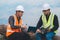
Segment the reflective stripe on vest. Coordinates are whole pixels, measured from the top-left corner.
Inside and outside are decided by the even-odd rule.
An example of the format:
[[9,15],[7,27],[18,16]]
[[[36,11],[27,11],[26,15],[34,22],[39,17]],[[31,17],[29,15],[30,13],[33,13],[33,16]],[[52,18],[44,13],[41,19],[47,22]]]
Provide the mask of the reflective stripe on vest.
[[47,22],[46,17],[44,14],[42,15],[43,27],[46,28],[50,26],[49,30],[50,29],[51,29],[55,26],[53,24],[54,18],[54,14],[51,13]]
[[16,16],[14,15],[13,14],[15,22],[14,23],[15,26],[19,26],[17,25],[21,26],[23,23],[22,19],[21,18],[18,24],[18,20]]
[[[20,27],[19,29],[12,29],[10,25],[11,24],[8,24],[6,34],[7,37],[11,35],[12,33],[17,32],[21,32],[21,31]],[[17,18],[14,14],[13,16],[14,18],[14,25],[17,26],[21,26],[22,24],[22,18],[18,24],[18,22]]]

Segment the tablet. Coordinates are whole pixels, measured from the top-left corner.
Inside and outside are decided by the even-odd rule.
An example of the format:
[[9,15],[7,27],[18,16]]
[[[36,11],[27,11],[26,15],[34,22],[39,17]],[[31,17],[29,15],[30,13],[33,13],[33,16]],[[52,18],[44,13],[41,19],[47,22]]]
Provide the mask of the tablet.
[[34,32],[35,33],[37,29],[37,28],[33,26],[29,26],[28,31],[29,32]]

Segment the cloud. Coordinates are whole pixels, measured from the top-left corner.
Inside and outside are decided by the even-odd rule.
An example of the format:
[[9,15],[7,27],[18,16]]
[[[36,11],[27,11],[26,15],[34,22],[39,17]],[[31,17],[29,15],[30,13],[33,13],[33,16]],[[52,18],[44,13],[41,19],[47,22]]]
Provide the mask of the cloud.
[[[39,18],[42,12],[41,11],[42,6],[44,3],[49,3],[52,6],[52,9],[54,11],[54,13],[56,13],[60,17],[59,14],[60,13],[59,11],[60,10],[60,7],[59,4],[60,4],[60,0],[57,1],[57,0],[49,0],[49,1],[48,0],[13,0],[12,2],[11,0],[6,0],[4,1],[4,0],[2,0],[0,1],[0,15],[1,16],[0,19],[2,19],[4,18],[7,19],[11,15],[15,13],[15,9],[17,5],[20,5],[20,4],[23,5],[25,9],[25,12],[23,17],[24,21],[26,21],[29,25],[36,25],[37,24],[37,21]],[[33,22],[35,18],[36,21],[35,22]],[[27,15],[29,16],[27,17]],[[30,22],[29,22],[30,19]],[[32,19],[33,19],[33,20]],[[59,19],[60,20],[60,19]],[[26,20],[27,20],[27,21]],[[32,21],[32,22],[31,21]],[[36,22],[36,23],[35,23]],[[32,23],[32,24],[31,23]]]

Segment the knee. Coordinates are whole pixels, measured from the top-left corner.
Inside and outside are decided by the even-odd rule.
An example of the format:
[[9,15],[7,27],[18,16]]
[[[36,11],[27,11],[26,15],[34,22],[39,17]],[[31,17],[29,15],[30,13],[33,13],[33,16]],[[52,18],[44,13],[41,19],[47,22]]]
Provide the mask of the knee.
[[49,38],[50,37],[47,33],[46,36],[46,38]]
[[41,40],[41,35],[42,34],[38,33],[36,35],[36,40]]
[[36,37],[40,37],[42,35],[40,33],[36,33]]
[[53,33],[47,33],[46,36],[47,38],[51,38],[55,36],[55,34]]
[[48,34],[47,33],[46,38],[52,38],[54,36],[49,34]]

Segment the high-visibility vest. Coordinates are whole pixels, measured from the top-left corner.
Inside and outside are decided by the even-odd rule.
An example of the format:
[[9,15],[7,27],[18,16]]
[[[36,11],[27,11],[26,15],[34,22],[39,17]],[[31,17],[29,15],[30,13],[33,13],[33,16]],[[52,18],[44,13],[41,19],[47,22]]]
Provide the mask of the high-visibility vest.
[[[17,32],[21,32],[21,31],[20,27],[19,29],[12,29],[10,25],[11,24],[8,24],[6,34],[7,37],[11,35],[12,33]],[[18,20],[16,16],[17,15],[13,15],[14,19],[14,26],[22,26],[23,23],[21,18],[18,24]]]
[[[53,24],[54,18],[54,14],[51,13],[48,19],[48,22],[45,15],[43,13],[42,17],[43,27],[46,28],[50,26],[49,30],[50,29],[51,29],[55,26]],[[54,31],[55,33],[57,32],[55,31]]]

